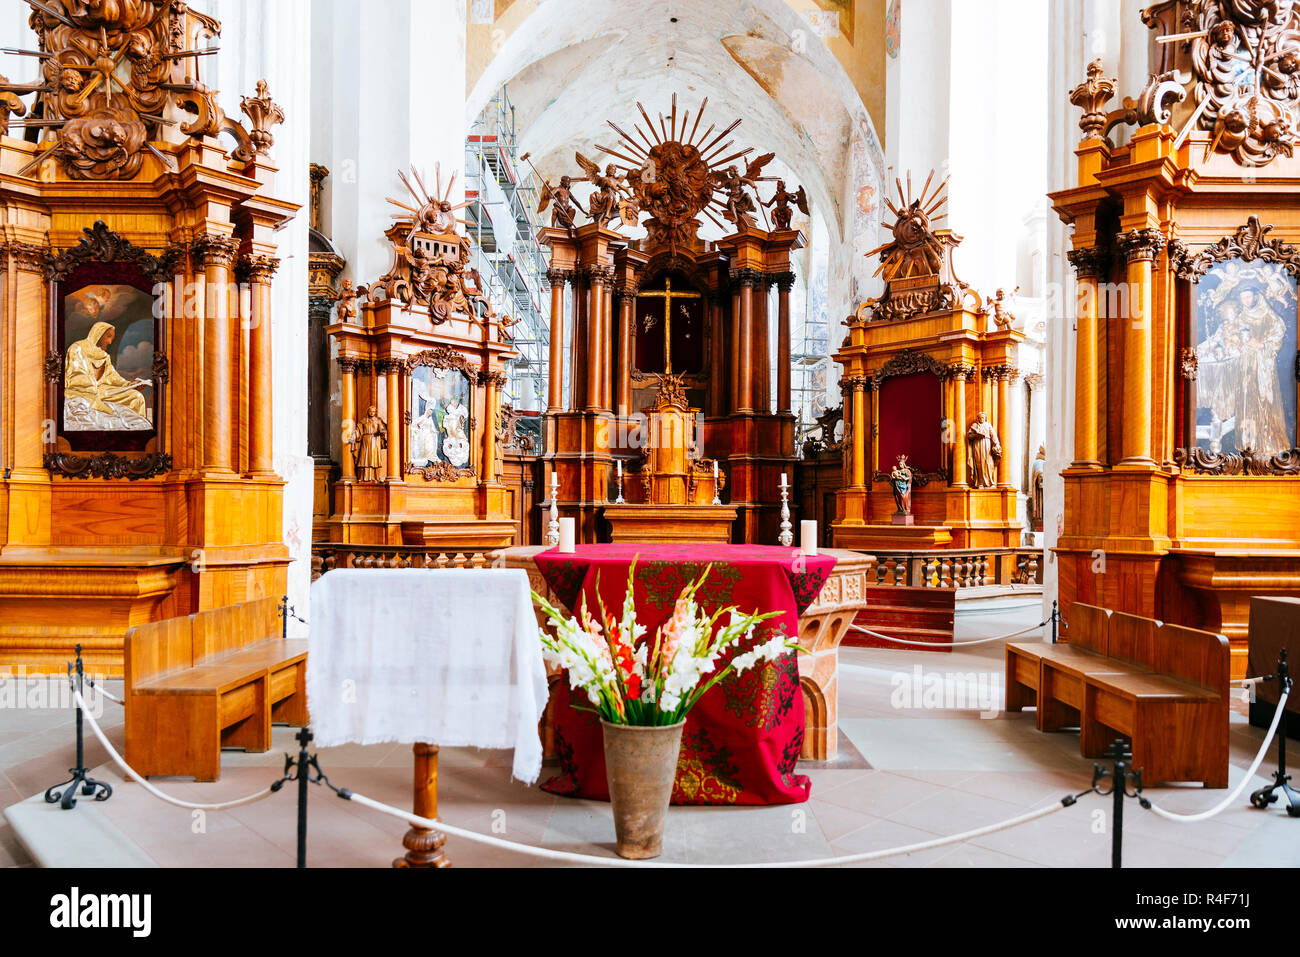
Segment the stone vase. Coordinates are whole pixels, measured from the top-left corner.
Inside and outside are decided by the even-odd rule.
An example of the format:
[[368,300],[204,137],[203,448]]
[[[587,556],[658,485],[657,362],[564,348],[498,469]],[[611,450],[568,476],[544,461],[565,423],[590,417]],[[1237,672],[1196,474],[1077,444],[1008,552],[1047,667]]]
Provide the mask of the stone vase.
[[619,856],[635,860],[656,858],[661,855],[665,821],[675,779],[684,721],[669,726],[655,727],[640,727],[612,724],[602,720],[607,777]]

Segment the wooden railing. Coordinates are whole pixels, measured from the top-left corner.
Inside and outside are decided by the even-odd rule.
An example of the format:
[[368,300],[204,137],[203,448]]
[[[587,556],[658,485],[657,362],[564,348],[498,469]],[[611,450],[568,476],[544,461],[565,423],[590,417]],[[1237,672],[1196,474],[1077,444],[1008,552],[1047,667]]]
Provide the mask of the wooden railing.
[[312,564],[313,582],[326,572],[338,568],[375,569],[409,569],[483,568],[492,566],[492,561],[484,550],[462,550],[442,551],[416,546],[363,546],[317,545],[313,547]]
[[938,550],[930,552],[875,551],[874,584],[878,586],[925,587],[944,589],[962,589],[998,585],[1022,585],[1043,584],[1043,552],[1031,549],[1010,549]]

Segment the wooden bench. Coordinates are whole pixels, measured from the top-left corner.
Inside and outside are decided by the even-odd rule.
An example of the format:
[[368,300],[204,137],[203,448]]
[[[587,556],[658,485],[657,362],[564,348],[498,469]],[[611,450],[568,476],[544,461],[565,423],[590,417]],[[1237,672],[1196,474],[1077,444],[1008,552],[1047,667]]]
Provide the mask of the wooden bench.
[[307,641],[282,638],[277,599],[268,598],[141,626],[128,631],[125,647],[126,762],[144,776],[192,776],[199,781],[214,781],[220,777],[220,748],[239,748],[259,753],[269,749],[271,723],[307,724],[305,673]]
[[1144,782],[1199,781],[1212,788],[1228,786],[1229,645],[1224,636],[1076,603],[1070,607],[1070,645],[1026,643],[1008,644],[1006,653],[1007,709],[1019,711],[1032,700],[1036,708],[1036,726],[1043,731],[1079,726],[1081,753],[1086,757],[1102,757],[1117,735],[1131,739],[1134,766],[1143,769]]

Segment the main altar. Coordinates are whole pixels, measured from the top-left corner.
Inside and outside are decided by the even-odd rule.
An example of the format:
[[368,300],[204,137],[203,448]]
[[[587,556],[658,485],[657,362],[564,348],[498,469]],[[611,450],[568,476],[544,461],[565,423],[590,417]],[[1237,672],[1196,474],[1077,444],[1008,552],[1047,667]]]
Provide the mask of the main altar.
[[[1233,678],[1245,676],[1250,596],[1300,594],[1300,438],[1297,433],[1297,279],[1300,275],[1299,157],[1300,91],[1296,84],[1300,11],[1295,5],[1166,0],[1147,9],[1142,19],[1160,35],[1150,81],[1138,96],[1109,109],[1117,84],[1096,61],[1069,97],[1081,110],[1077,187],[1054,194],[1057,213],[1074,228],[1070,258],[1078,277],[1074,459],[1065,471],[1065,523],[1057,548],[1062,607],[1078,601],[1226,634],[1232,643]],[[1133,125],[1123,146],[1114,133]]]
[[[614,160],[603,169],[579,152],[576,159],[586,175],[547,183],[542,204],[552,215],[540,238],[550,248],[552,319],[548,406],[545,416],[547,489],[554,478],[558,513],[576,518],[581,542],[609,540],[612,525],[624,525],[639,512],[620,503],[619,473],[644,488],[635,505],[675,508],[684,521],[723,504],[736,511],[726,541],[775,542],[779,534],[780,475],[793,472],[795,419],[791,410],[789,293],[794,280],[790,257],[805,241],[791,226],[794,208],[808,209],[805,193],[778,183],[775,194],[760,206],[773,209],[768,229],[758,225],[754,193],[773,154],[751,157],[752,149],[729,150],[739,119],[721,130],[702,126],[704,108],[679,115],[675,95],[670,113],[655,124],[641,107],[647,128],[634,137],[611,123],[621,139],[617,147],[596,147]],[[680,435],[656,436],[649,422],[668,419],[665,402],[694,418],[689,447]],[[697,234],[705,218],[733,230],[717,242],[702,241]],[[595,186],[585,209],[573,193],[574,182],[585,180]],[[716,540],[722,512],[703,522],[702,538]],[[645,239],[629,239],[622,230],[640,225],[646,228]]]
[[948,229],[935,229],[931,220],[946,203],[945,184],[934,185],[934,173],[915,195],[909,173],[906,188],[896,179],[898,202],[885,200],[895,218],[891,240],[868,255],[879,255],[886,284],[882,297],[864,303],[849,321],[849,335],[833,358],[843,366],[845,486],[838,492],[833,538],[836,547],[867,549],[999,548],[1020,545],[1021,524],[1017,517],[1017,493],[1010,474],[1008,452],[1013,430],[1009,385],[1019,377],[1018,346],[1025,334],[1014,327],[1001,290],[987,301],[958,278],[952,258],[962,238]]

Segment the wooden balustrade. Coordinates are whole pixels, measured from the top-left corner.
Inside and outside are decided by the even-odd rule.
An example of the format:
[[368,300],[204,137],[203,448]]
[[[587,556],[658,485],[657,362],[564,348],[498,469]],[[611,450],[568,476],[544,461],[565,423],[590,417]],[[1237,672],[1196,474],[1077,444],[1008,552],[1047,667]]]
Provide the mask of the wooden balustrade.
[[415,546],[316,546],[312,558],[312,581],[334,568],[379,569],[408,569],[486,568],[492,564],[486,552],[472,549],[443,551]]
[[928,552],[882,551],[875,552],[876,563],[873,572],[874,584],[878,586],[917,587],[944,589],[963,589],[997,585],[1029,585],[1042,583],[1042,553],[1028,549],[988,549],[967,551],[941,550]]

